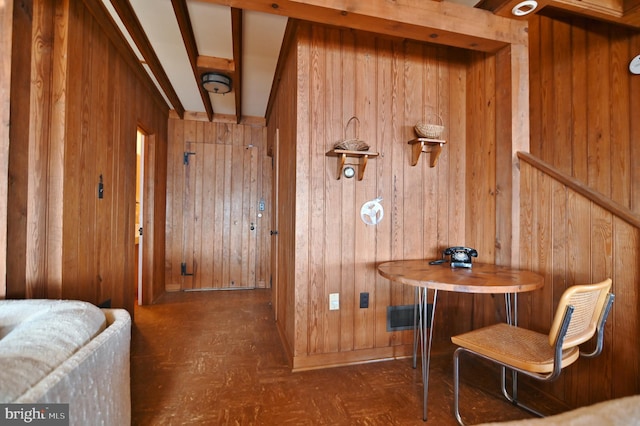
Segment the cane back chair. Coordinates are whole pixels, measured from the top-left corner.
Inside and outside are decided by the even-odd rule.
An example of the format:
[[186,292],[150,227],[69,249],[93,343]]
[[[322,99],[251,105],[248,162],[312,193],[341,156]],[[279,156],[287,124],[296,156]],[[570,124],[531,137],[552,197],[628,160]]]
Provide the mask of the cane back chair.
[[[503,394],[510,402],[538,416],[542,414],[518,401],[516,381],[518,372],[541,381],[551,381],[557,379],[562,370],[573,363],[581,356],[594,357],[600,354],[603,346],[604,326],[615,296],[610,291],[612,282],[610,278],[595,284],[575,285],[567,289],[561,296],[549,333],[545,334],[503,323],[496,324],[451,337],[452,342],[458,346],[453,355],[454,373],[454,414],[460,425],[464,424],[459,411],[459,372],[460,356],[464,353],[473,354],[502,366],[501,381]],[[579,345],[590,340],[594,335],[598,335],[594,350],[588,353],[580,351]],[[506,369],[512,370],[513,390],[510,395],[506,386]]]

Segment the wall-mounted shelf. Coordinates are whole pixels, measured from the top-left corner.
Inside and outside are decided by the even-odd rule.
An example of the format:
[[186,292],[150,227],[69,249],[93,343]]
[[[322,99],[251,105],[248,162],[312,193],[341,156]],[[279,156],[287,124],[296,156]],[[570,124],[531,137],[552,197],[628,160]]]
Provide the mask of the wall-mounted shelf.
[[355,157],[360,159],[360,164],[358,172],[358,180],[362,180],[364,175],[368,159],[377,157],[380,153],[369,151],[357,151],[336,149],[332,149],[325,154],[328,156],[333,156],[337,157],[338,162],[337,167],[337,179],[340,180],[344,166],[346,162],[346,157]]
[[438,161],[443,146],[446,142],[445,140],[424,138],[417,138],[408,142],[411,146],[412,151],[411,160],[411,166],[416,166],[422,152],[430,152],[430,167],[435,167]]

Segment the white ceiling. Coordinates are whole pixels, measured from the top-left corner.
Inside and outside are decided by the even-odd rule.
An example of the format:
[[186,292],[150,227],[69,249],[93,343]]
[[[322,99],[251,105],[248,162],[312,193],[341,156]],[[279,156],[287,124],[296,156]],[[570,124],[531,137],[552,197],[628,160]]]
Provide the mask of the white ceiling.
[[[187,112],[205,113],[205,107],[199,91],[199,82],[194,75],[172,5],[171,0],[129,0],[144,31],[151,44],[184,108]],[[264,117],[281,45],[287,21],[286,17],[251,11],[243,11],[243,35],[242,58],[243,68],[242,115],[252,117]],[[186,1],[199,55],[229,59],[233,59],[233,46],[230,7],[193,0]],[[210,94],[214,114],[235,115],[235,102],[236,90],[224,95]],[[109,0],[102,0],[108,10],[140,61],[144,64],[145,60]],[[173,107],[147,66],[145,66],[169,105]]]
[[[264,118],[287,22],[287,17],[246,10],[242,14],[242,82],[241,99],[242,117],[237,117],[237,121],[246,117]],[[185,111],[192,113],[205,114],[206,110],[200,91],[198,79],[193,72],[171,0],[128,0]],[[199,55],[209,57],[233,59],[232,21],[230,7],[199,0],[185,0]],[[111,3],[119,0],[102,0],[114,20],[171,108],[176,109],[162,89]],[[236,90],[226,94],[209,94],[212,103],[214,115],[236,116]],[[452,2],[472,6],[479,0],[447,0]]]
[[[102,0],[115,22],[171,108],[177,111],[204,115],[214,119],[221,116],[232,117],[238,122],[255,118],[264,119],[287,22],[286,16],[242,9],[242,44],[239,57],[234,58],[232,18],[232,9],[219,0]],[[236,101],[236,89],[225,95],[201,93],[199,76],[194,73],[174,8],[174,2],[182,10],[186,9],[197,48],[197,56],[222,59],[227,63],[234,63],[234,59],[239,59],[242,82],[240,86],[241,100]],[[572,13],[582,12],[586,15],[637,27],[640,20],[638,8],[631,7],[639,0],[620,0],[603,8],[577,0],[542,0],[543,5],[551,3],[556,7],[565,7]],[[140,49],[149,56],[148,50],[144,46],[139,49],[115,10],[130,5],[165,73],[150,69]],[[470,7],[476,6],[480,0],[441,0]],[[278,10],[278,4],[253,0],[247,4],[265,9],[265,4]],[[229,0],[227,4],[245,4]],[[502,0],[503,4],[510,4],[508,0]],[[239,118],[236,106],[241,109]],[[126,18],[130,26],[132,18]],[[170,98],[179,106],[172,105]],[[231,87],[237,87],[237,81]]]

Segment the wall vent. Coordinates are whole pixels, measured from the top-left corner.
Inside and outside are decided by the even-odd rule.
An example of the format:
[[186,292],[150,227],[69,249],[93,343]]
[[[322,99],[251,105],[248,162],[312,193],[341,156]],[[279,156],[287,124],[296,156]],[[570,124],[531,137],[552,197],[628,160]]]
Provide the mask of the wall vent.
[[[406,330],[412,330],[414,323],[414,305],[401,305],[397,306],[387,306],[387,332]],[[427,308],[428,312],[427,319],[427,327],[430,326],[431,314],[433,305],[428,303]]]

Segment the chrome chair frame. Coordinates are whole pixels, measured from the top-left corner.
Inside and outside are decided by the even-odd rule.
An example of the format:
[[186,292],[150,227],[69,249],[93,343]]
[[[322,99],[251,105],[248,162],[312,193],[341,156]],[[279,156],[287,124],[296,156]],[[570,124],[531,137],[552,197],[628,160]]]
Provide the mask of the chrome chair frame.
[[[598,356],[602,351],[604,344],[604,327],[612,306],[615,296],[609,293],[605,304],[600,316],[596,332],[597,339],[595,347],[593,351],[588,353],[580,350],[580,356],[587,358],[592,358]],[[506,384],[506,373],[507,369],[512,370],[512,379],[515,383],[517,376],[512,368],[502,366],[501,381],[502,393],[507,400],[513,404],[539,417],[544,417],[544,414],[518,401],[517,396],[517,387],[514,383],[512,394],[509,394]],[[555,376],[549,375],[549,377],[543,378],[534,374],[523,373],[542,381],[553,381],[560,375],[561,368]],[[554,374],[558,364],[558,358],[555,358],[554,365]]]
[[[560,327],[553,346],[554,352],[553,370],[548,374],[536,373],[515,367],[463,347],[458,347],[455,351],[453,357],[454,402],[453,407],[455,417],[460,425],[464,425],[459,409],[459,402],[460,356],[464,353],[469,353],[492,362],[501,366],[501,383],[502,393],[509,402],[530,413],[539,417],[545,417],[542,413],[518,401],[517,390],[517,374],[520,373],[541,381],[552,381],[558,378],[562,371],[563,347],[565,337],[573,315],[574,307],[570,305],[565,310]],[[604,328],[614,300],[614,294],[608,293],[597,323],[595,334],[597,338],[596,346],[592,352],[579,351],[579,355],[588,358],[596,357],[602,352],[604,340]],[[513,390],[511,395],[507,389],[506,371],[511,370],[513,383]]]

